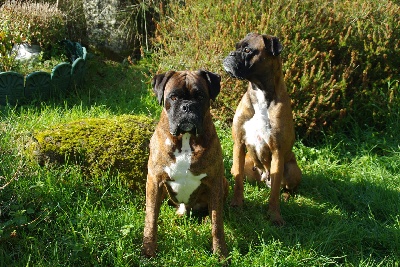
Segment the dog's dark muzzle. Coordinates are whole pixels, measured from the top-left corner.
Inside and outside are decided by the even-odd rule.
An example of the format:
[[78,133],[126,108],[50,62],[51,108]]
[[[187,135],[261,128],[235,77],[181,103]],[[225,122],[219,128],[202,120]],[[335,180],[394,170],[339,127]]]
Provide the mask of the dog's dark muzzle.
[[182,132],[189,132],[196,129],[196,125],[194,123],[188,122],[182,122],[178,125],[178,129]]
[[187,133],[187,132],[192,134],[196,135],[196,136],[202,132],[202,128],[200,123],[196,121],[192,120],[192,121],[187,120],[183,120],[179,122],[174,124],[170,124],[170,130],[171,134],[175,136],[179,136],[180,134]]
[[178,106],[174,111],[170,112],[170,130],[171,134],[177,136],[183,133],[188,132],[192,133],[196,135],[202,133],[202,121],[199,108],[196,105],[189,101],[185,101]]
[[246,71],[247,69],[245,63],[246,62],[244,58],[243,59],[243,54],[238,52],[231,52],[224,60],[223,62],[223,66],[226,72],[231,76],[235,78],[241,79],[245,79]]

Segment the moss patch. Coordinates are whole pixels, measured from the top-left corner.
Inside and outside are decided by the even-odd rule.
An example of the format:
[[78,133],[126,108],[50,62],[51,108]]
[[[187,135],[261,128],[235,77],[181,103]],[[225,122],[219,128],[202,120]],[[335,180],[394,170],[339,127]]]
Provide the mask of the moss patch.
[[107,119],[96,118],[84,119],[66,124],[59,125],[47,130],[34,133],[33,141],[29,144],[28,149],[29,153],[40,165],[49,164],[59,164],[70,163],[77,164],[82,167],[84,174],[90,177],[102,175],[105,172],[109,172],[112,176],[118,174],[122,181],[130,187],[134,189],[143,188],[145,183],[147,172],[147,165],[149,150],[149,141],[154,130],[155,125],[153,120],[144,116],[123,115],[118,117]]

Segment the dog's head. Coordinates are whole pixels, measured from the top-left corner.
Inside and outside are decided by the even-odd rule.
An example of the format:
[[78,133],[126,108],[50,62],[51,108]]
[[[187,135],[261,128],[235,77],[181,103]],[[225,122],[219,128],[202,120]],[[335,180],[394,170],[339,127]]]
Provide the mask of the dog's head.
[[202,135],[204,128],[203,123],[203,119],[209,110],[210,104],[210,99],[214,100],[220,91],[220,75],[203,70],[198,71],[169,71],[165,73],[156,75],[152,81],[152,86],[160,105],[164,104],[164,108],[168,114],[170,134],[177,136],[183,133],[188,132],[198,135]]
[[236,45],[236,50],[231,52],[223,61],[223,66],[226,72],[235,78],[244,79],[251,81],[254,76],[265,75],[265,69],[269,69],[265,65],[271,64],[278,59],[283,48],[278,38],[270,35],[262,35],[255,33],[249,33],[240,41]]

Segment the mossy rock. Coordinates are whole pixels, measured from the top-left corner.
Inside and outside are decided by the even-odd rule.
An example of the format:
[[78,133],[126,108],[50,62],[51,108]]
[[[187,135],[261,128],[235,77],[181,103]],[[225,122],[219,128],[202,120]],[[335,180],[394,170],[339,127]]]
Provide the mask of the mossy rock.
[[50,129],[34,133],[33,140],[28,146],[29,153],[40,165],[51,164],[61,164],[70,163],[77,164],[82,167],[83,173],[89,177],[93,177],[101,175],[107,172],[112,175],[118,174],[124,184],[126,184],[133,189],[143,189],[145,184],[147,172],[147,164],[149,152],[149,141],[156,125],[153,120],[144,116],[123,115],[118,117],[106,119],[98,118],[94,118],[84,119],[56,126]]

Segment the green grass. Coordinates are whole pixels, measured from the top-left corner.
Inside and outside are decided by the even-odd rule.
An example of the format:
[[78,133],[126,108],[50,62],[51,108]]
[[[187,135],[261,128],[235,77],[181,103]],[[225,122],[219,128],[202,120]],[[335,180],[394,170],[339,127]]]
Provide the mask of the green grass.
[[[196,216],[178,218],[173,209],[164,202],[159,220],[159,245],[158,256],[153,259],[145,259],[140,256],[144,218],[144,193],[131,191],[122,185],[118,178],[107,174],[90,179],[84,178],[75,166],[65,165],[57,168],[41,167],[27,160],[23,153],[24,145],[34,130],[49,128],[53,125],[81,118],[92,117],[107,118],[122,114],[144,114],[157,118],[161,110],[150,91],[148,64],[129,66],[102,60],[96,57],[91,59],[87,82],[88,86],[64,100],[22,107],[2,107],[0,119],[0,266],[221,266],[217,258],[211,252],[211,230],[208,216],[200,220]],[[243,208],[235,209],[226,204],[224,210],[224,221],[231,266],[400,266],[400,152],[397,134],[399,130],[399,112],[393,112],[388,119],[390,131],[378,132],[370,128],[364,129],[354,123],[344,130],[317,143],[298,141],[294,147],[303,173],[303,181],[296,196],[280,206],[287,226],[277,228],[269,224],[267,216],[267,202],[269,191],[266,186],[246,183],[245,192],[246,201]],[[224,159],[227,179],[233,184],[230,168],[232,164],[232,143],[230,131],[223,122],[216,122],[224,153]]]

